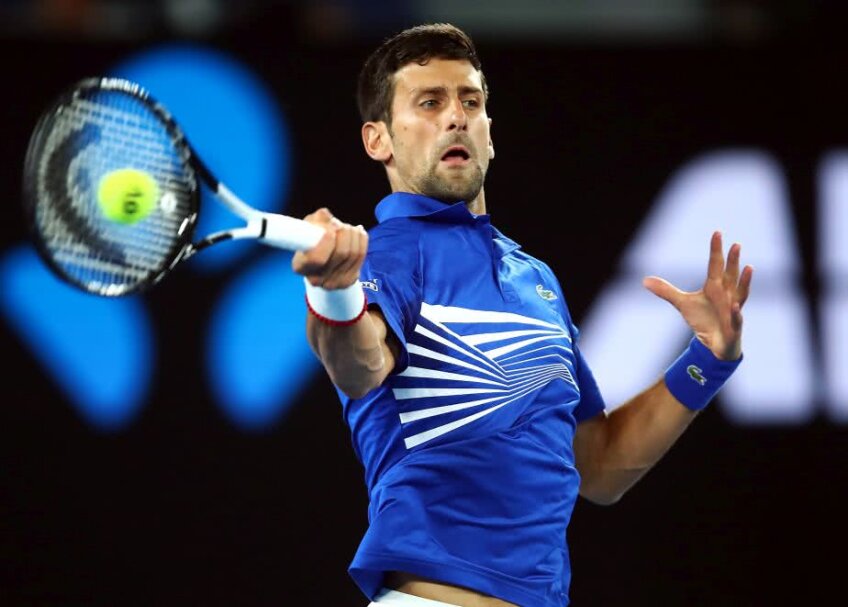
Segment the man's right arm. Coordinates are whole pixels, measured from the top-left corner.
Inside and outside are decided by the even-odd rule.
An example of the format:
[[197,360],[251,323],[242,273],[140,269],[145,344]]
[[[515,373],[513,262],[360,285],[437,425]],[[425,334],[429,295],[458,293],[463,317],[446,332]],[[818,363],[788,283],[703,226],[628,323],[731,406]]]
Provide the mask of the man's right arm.
[[360,398],[382,383],[394,367],[397,356],[397,348],[396,341],[388,337],[387,324],[378,309],[374,308],[366,312],[356,323],[346,326],[331,326],[321,321],[311,313],[307,315],[307,338],[311,347],[325,368],[332,382],[350,398]]
[[[350,398],[360,398],[381,384],[393,369],[398,356],[399,346],[387,328],[387,324],[379,309],[373,308],[364,312],[357,321],[349,323],[327,323],[311,312],[307,314],[306,333],[310,346],[323,365],[333,383]],[[337,219],[326,209],[321,209],[307,216],[305,220],[324,228],[326,233],[319,243],[310,250],[296,253],[291,261],[294,271],[304,276],[312,286],[328,291],[329,296],[359,282],[359,274],[367,252],[368,236],[362,227],[345,224]]]

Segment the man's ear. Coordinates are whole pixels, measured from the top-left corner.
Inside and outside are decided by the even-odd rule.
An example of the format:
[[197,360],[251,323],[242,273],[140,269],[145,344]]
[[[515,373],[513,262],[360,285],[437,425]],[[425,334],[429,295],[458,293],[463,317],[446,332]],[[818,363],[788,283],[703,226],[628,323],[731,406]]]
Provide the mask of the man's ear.
[[490,161],[495,157],[495,153],[493,143],[491,136],[491,132],[492,120],[490,117],[487,122],[489,122],[490,134],[488,145],[488,153]]
[[380,162],[385,163],[391,159],[393,152],[392,142],[388,130],[386,123],[382,121],[369,121],[362,124],[361,134],[366,153],[373,159]]

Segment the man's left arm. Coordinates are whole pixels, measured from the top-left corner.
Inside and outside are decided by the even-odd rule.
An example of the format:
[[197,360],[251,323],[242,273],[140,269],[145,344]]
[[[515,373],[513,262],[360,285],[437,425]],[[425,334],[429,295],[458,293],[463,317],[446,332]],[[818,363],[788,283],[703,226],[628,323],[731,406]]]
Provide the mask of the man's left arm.
[[601,413],[578,424],[574,440],[575,461],[582,478],[580,492],[583,497],[599,504],[613,504],[660,460],[717,392],[742,359],[742,308],[749,294],[753,268],[747,266],[740,271],[740,244],[731,246],[725,263],[720,232],[712,235],[707,279],[699,291],[685,292],[658,277],[645,277],[645,287],[674,306],[695,334],[689,347],[667,370],[661,379],[610,413]]

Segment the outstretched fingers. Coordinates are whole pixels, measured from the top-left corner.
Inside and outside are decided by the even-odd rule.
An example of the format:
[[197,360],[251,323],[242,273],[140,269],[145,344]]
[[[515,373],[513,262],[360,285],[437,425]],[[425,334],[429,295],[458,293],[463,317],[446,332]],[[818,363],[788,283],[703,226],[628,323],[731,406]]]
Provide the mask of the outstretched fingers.
[[711,237],[710,248],[710,252],[707,276],[708,280],[712,280],[721,281],[724,274],[725,268],[724,254],[722,248],[722,236],[719,231],[715,231]]
[[753,274],[753,266],[747,265],[742,271],[740,279],[736,290],[737,298],[740,308],[744,305],[748,298]]
[[743,320],[741,309],[741,306],[739,302],[734,302],[731,307],[730,323],[732,331],[738,334],[741,332]]
[[727,259],[727,263],[724,274],[725,283],[735,288],[739,281],[740,271],[740,267],[741,245],[735,242],[730,248]]
[[681,299],[685,293],[664,279],[654,276],[650,276],[643,279],[643,286],[654,294],[670,303],[670,304],[679,309],[679,304]]

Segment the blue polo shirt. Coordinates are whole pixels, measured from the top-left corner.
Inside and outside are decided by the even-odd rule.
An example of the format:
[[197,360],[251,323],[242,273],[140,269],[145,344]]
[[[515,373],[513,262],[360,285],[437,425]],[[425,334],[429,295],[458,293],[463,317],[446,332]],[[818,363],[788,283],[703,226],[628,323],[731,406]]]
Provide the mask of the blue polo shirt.
[[525,252],[490,223],[489,215],[472,215],[463,203],[449,205],[420,195],[393,193],[377,204],[378,225],[370,231],[369,251],[360,275],[370,305],[379,307],[403,350],[394,371],[381,386],[358,400],[339,393],[355,451],[363,466],[369,495],[369,526],[348,571],[356,583],[371,600],[382,585],[384,572],[396,570],[473,589],[525,607],[564,607],[571,576],[565,533],[578,494],[579,476],[574,464],[572,441],[576,424],[601,412],[605,405],[590,370],[577,347],[578,331],[572,321],[559,282],[547,265]]

